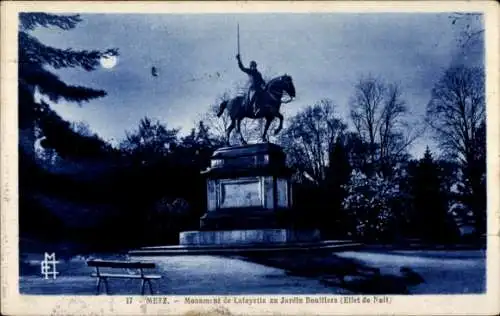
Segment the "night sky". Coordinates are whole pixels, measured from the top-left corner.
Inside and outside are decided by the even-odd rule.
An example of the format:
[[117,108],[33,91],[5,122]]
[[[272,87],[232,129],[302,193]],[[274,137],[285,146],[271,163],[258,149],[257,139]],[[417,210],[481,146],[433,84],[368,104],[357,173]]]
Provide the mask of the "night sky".
[[[60,48],[89,49],[119,48],[120,54],[117,65],[111,69],[101,68],[91,73],[78,69],[66,69],[56,71],[67,83],[105,89],[109,96],[80,106],[62,102],[53,106],[63,117],[72,121],[84,121],[103,138],[114,143],[123,139],[126,130],[134,130],[144,115],[159,120],[171,127],[181,128],[183,133],[188,132],[195,123],[224,92],[236,93],[238,85],[242,85],[248,77],[238,69],[235,57],[237,50],[236,29],[239,22],[242,60],[246,64],[255,59],[266,78],[287,73],[292,76],[297,90],[297,99],[281,108],[286,119],[299,110],[324,98],[333,100],[341,116],[348,120],[348,101],[360,76],[371,74],[400,84],[413,121],[420,119],[429,100],[432,87],[448,66],[457,61],[457,40],[460,29],[452,24],[448,14],[421,13],[415,14],[347,13],[325,14],[279,14],[82,14],[83,21],[75,29],[68,31],[40,28],[33,32],[43,43]],[[420,156],[429,140],[421,139],[412,150],[413,155]],[[158,68],[159,76],[154,78],[151,74],[152,65]],[[469,57],[474,55],[481,56],[482,49],[471,50]]]

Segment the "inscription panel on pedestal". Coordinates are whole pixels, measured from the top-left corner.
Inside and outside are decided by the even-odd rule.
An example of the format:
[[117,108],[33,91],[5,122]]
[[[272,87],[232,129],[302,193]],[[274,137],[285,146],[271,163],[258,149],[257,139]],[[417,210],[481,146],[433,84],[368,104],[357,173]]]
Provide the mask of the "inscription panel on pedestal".
[[249,178],[221,180],[219,182],[218,202],[219,208],[233,208],[256,207],[262,206],[262,188],[260,179],[256,177],[254,178]]

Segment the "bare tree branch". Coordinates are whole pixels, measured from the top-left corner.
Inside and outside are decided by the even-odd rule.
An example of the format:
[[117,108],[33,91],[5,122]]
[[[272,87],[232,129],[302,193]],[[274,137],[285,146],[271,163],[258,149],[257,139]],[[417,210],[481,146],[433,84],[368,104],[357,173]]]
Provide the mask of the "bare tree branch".
[[377,164],[381,167],[389,168],[406,154],[407,150],[418,137],[420,134],[413,132],[416,130],[415,126],[410,126],[406,120],[407,107],[405,102],[402,97],[402,92],[399,84],[386,84],[379,78],[368,76],[360,79],[356,85],[354,94],[350,101],[351,113],[351,117],[358,135],[360,139],[368,144],[371,162]]
[[335,143],[343,134],[347,127],[336,115],[333,101],[325,99],[320,101],[313,106],[308,107],[294,116],[290,121],[289,126],[280,137],[279,141],[288,152],[288,157],[291,164],[301,172],[307,172],[313,179],[318,184],[325,180],[326,176],[326,169],[329,163],[328,159],[330,150],[331,151]]

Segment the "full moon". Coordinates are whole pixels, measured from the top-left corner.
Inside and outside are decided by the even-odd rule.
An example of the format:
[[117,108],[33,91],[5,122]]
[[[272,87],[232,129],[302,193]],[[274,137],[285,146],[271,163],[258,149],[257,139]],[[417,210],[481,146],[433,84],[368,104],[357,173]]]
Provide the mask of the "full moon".
[[110,69],[114,67],[117,63],[117,61],[118,61],[116,56],[104,56],[106,57],[101,57],[100,62],[102,67],[108,69]]

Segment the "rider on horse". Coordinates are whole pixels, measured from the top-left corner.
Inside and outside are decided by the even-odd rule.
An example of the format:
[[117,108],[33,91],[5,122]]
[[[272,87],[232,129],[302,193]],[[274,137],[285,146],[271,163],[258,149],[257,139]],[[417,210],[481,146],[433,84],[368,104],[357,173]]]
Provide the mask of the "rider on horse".
[[248,74],[251,80],[251,84],[248,92],[247,99],[247,105],[253,106],[254,116],[258,114],[260,110],[258,106],[257,98],[263,94],[265,83],[260,72],[257,69],[257,64],[254,60],[250,62],[250,68],[245,68],[241,61],[239,53],[236,57],[237,59],[239,68],[244,72]]

